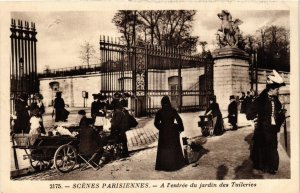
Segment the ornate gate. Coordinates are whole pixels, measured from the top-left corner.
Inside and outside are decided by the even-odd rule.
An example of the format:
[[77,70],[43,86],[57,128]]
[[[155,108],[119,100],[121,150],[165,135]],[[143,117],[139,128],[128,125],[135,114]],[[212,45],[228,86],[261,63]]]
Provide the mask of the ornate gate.
[[10,35],[11,41],[11,62],[10,69],[11,91],[11,111],[15,110],[14,109],[14,100],[18,94],[27,94],[29,95],[38,92],[37,64],[36,51],[36,41],[37,43],[36,34],[37,34],[34,23],[29,24],[29,22],[18,20],[12,19],[11,22],[11,37]]
[[[213,60],[204,58],[199,55],[194,55],[188,52],[184,52],[178,49],[147,46],[143,47],[134,46],[130,47],[121,44],[108,37],[103,37],[100,39],[101,67],[101,91],[106,93],[110,98],[117,91],[131,93],[130,106],[135,112],[136,116],[145,116],[156,112],[160,107],[160,101],[163,95],[169,95],[173,106],[179,111],[205,110],[207,104],[207,99],[213,92],[212,82],[213,78]],[[204,84],[200,83],[200,78],[201,74],[204,79]]]

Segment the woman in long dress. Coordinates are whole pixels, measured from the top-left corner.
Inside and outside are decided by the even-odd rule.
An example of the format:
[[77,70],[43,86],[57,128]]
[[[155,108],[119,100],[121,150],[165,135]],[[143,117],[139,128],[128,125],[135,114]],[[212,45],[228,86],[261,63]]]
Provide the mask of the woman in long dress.
[[[184,127],[182,121],[182,120],[176,110],[172,107],[168,96],[164,96],[161,101],[162,108],[156,113],[154,125],[159,131],[159,136],[157,154],[155,170],[173,171],[178,170],[184,166],[185,162],[180,142],[180,132],[184,131]],[[175,125],[175,121],[177,122]]]
[[216,98],[215,96],[211,96],[209,100],[209,104],[210,102],[208,109],[206,111],[205,115],[209,115],[211,114],[213,118],[213,135],[222,135],[224,131],[223,121],[221,112],[219,106],[220,105],[216,102]]

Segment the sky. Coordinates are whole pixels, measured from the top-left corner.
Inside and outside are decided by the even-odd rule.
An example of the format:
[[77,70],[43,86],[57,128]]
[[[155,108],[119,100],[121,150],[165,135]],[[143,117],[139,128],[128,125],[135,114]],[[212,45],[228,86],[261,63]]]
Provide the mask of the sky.
[[[38,72],[42,72],[47,66],[51,69],[70,67],[83,65],[79,57],[80,55],[80,47],[86,42],[90,43],[99,51],[99,44],[100,36],[121,37],[112,21],[115,11],[109,11],[74,11],[52,12],[12,12],[11,18],[25,20],[31,22],[35,22],[38,34],[37,35],[37,52]],[[274,25],[283,26],[289,29],[289,12],[280,10],[272,11],[247,11],[229,10],[234,20],[238,18],[244,22],[239,26],[244,35],[256,33],[256,30],[266,25]],[[197,10],[197,13],[194,18],[192,35],[199,36],[199,41],[205,41],[208,43],[207,48],[211,50],[215,49],[216,38],[215,37],[217,30],[220,27],[221,21],[216,15],[222,10],[209,11],[205,10]],[[97,59],[90,62],[93,63],[97,63]]]

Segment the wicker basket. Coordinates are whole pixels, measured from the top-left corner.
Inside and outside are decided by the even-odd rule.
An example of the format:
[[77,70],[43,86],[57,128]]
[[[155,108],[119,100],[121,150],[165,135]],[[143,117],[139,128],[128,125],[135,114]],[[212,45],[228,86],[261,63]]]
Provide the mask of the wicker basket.
[[13,137],[14,141],[17,146],[29,146],[33,145],[38,136],[39,135],[23,134],[15,134]]

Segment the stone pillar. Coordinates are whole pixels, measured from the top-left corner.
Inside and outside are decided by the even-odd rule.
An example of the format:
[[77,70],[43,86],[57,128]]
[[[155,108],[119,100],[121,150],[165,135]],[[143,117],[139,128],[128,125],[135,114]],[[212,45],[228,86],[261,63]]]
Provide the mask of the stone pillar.
[[216,50],[213,52],[214,64],[214,78],[213,82],[214,89],[214,93],[219,104],[221,110],[227,111],[229,100],[230,95],[240,96],[241,92],[245,92],[249,91],[251,87],[250,82],[251,79],[249,71],[249,55],[245,52],[237,48],[225,47]]

